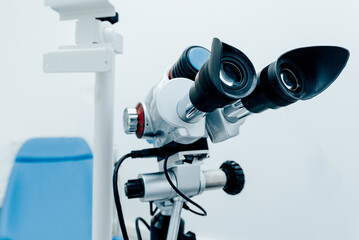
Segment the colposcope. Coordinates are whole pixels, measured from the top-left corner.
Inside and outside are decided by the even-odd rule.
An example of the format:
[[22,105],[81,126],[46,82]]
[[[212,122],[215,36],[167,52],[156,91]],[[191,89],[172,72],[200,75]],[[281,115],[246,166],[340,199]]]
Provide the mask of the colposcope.
[[[239,135],[239,128],[249,115],[259,113],[269,109],[275,109],[289,105],[299,100],[308,100],[318,95],[333,83],[345,66],[349,57],[349,51],[341,47],[323,46],[300,48],[287,52],[263,69],[257,76],[253,65],[247,56],[239,50],[214,37],[210,51],[200,46],[193,46],[186,49],[175,64],[164,72],[161,81],[150,90],[145,100],[133,108],[125,109],[123,117],[125,133],[134,134],[140,139],[146,139],[155,148],[132,152],[121,159],[116,166],[114,174],[114,194],[122,231],[126,240],[127,235],[118,194],[117,181],[117,174],[120,164],[128,157],[157,157],[159,172],[139,174],[137,179],[128,180],[125,186],[125,193],[128,198],[138,198],[143,202],[154,203],[160,211],[152,220],[149,228],[151,232],[151,240],[196,239],[195,234],[191,232],[184,233],[184,222],[180,216],[183,208],[200,215],[206,215],[205,210],[190,198],[207,190],[221,188],[230,195],[235,195],[241,192],[245,183],[244,173],[239,164],[233,161],[225,161],[218,170],[202,171],[203,159],[209,158],[207,140],[208,136],[214,144]],[[201,212],[194,211],[190,205],[196,206]]]

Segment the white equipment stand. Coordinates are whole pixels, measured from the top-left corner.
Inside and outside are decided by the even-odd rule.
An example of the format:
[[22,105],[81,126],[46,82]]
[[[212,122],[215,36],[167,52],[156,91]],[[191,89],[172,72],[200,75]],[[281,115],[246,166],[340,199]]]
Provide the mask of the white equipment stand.
[[60,14],[60,20],[77,20],[76,25],[76,45],[72,46],[60,46],[58,51],[48,53],[43,55],[43,71],[47,73],[80,73],[91,72],[96,73],[95,92],[95,111],[93,175],[92,224],[92,240],[108,240],[112,238],[112,208],[113,204],[112,187],[113,153],[114,84],[115,78],[115,55],[122,52],[123,41],[122,36],[115,31],[111,23],[104,21],[96,20],[96,18],[114,16],[116,13],[113,5],[106,0],[45,0],[45,5],[50,7]]

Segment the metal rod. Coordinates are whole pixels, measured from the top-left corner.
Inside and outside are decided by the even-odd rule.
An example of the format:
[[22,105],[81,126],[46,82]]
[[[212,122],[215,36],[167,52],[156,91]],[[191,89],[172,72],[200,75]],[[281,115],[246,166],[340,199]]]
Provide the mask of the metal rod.
[[205,190],[210,190],[215,189],[222,188],[226,185],[227,181],[227,176],[223,170],[219,169],[215,170],[211,170],[203,171],[204,177],[205,175],[206,183]]
[[111,180],[112,176],[113,160],[113,145],[114,99],[114,81],[115,77],[114,70],[114,66],[112,66],[111,71],[102,73],[96,73],[95,88],[95,106],[94,141],[93,177],[92,218],[92,240],[103,240],[112,239],[112,188],[112,184]]
[[177,113],[178,115],[183,121],[188,122],[194,123],[199,121],[200,119],[206,115],[206,113],[199,110],[195,108],[190,100],[189,95],[189,93],[188,93],[178,102],[177,109]]
[[177,240],[179,228],[180,227],[181,213],[183,205],[183,199],[182,197],[178,197],[174,202],[174,205],[172,211],[166,240]]
[[239,120],[246,117],[252,113],[246,109],[243,105],[240,99],[238,101],[234,103],[223,108],[223,113],[226,119],[229,121],[237,122]]

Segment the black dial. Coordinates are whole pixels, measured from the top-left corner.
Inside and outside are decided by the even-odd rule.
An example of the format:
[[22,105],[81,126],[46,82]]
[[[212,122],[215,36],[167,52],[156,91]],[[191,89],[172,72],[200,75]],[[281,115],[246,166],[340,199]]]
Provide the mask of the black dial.
[[220,169],[222,169],[226,174],[227,178],[227,182],[223,189],[227,194],[234,195],[239,194],[242,190],[245,184],[245,176],[242,169],[240,165],[234,161],[226,161],[221,165]]

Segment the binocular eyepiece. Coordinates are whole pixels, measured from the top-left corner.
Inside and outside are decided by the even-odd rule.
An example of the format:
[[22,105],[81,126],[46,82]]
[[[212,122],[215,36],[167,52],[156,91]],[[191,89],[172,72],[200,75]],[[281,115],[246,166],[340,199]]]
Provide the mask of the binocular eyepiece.
[[316,96],[322,92],[332,84],[343,70],[349,58],[349,50],[340,47],[330,46],[317,46],[313,47],[299,48],[288,52],[279,57],[277,61],[272,63],[262,70],[259,76],[257,85],[253,93],[241,100],[244,107],[252,113],[259,113],[270,108],[275,109],[289,105],[299,100],[307,100]]
[[238,105],[249,113],[259,113],[268,109],[275,109],[289,105],[299,100],[308,100],[318,95],[333,83],[344,68],[349,58],[349,50],[334,46],[322,46],[299,48],[288,52],[280,56],[278,60],[272,63],[262,70],[257,79],[253,65],[246,55],[239,50],[214,37],[210,53],[206,48],[196,46],[186,49],[169,73],[169,78],[184,77],[195,81],[190,89],[189,95],[184,97],[178,105],[177,110],[182,119],[189,122],[197,116],[201,116],[216,109],[226,107],[224,113],[232,116],[238,109]]
[[191,88],[189,94],[190,99],[195,108],[203,112],[211,112],[218,108],[221,108],[227,105],[235,102],[244,97],[248,96],[253,90],[256,85],[256,76],[254,66],[246,55],[239,50],[225,43],[222,43],[219,39],[214,38],[212,43],[211,54],[209,59],[201,68],[196,76],[194,85]]
[[188,48],[184,51],[179,59],[170,70],[169,75],[169,79],[180,77],[184,77],[195,81],[190,89],[189,93],[180,101],[177,109],[180,116],[184,121],[191,122],[192,120],[196,121],[196,117],[202,117],[205,113],[214,111],[214,110],[235,102],[244,97],[248,96],[253,90],[256,85],[256,77],[255,70],[253,65],[246,55],[239,50],[227,44],[222,42],[218,39],[214,38],[212,43],[211,52],[202,47],[196,46]]

